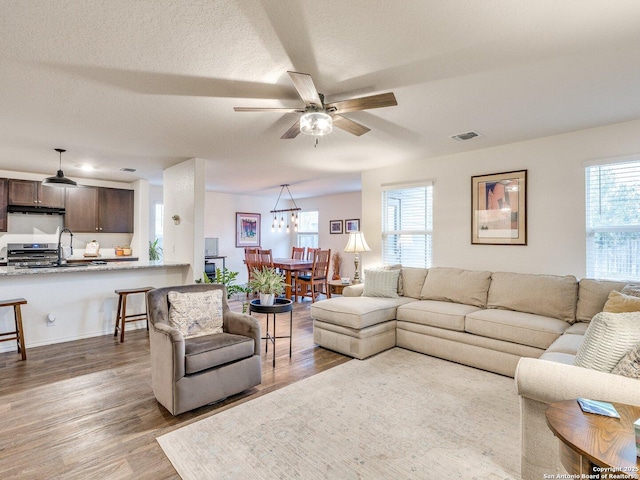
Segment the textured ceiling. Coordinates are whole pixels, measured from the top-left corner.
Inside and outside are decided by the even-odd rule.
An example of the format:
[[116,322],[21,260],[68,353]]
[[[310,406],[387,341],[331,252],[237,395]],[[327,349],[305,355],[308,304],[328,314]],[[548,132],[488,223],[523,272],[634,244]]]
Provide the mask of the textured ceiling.
[[[358,190],[361,170],[460,152],[640,118],[640,2],[633,0],[539,0],[533,1],[463,0],[337,0],[97,1],[50,0],[46,1],[0,1],[0,169],[53,174],[59,162],[55,147],[67,148],[62,165],[67,176],[123,181],[147,178],[153,184],[161,183],[162,169],[194,156],[208,160],[207,189],[224,192],[271,195],[281,183],[290,183],[295,197]],[[233,112],[233,106],[302,106],[286,70],[309,73],[328,102],[393,90],[399,106],[344,114],[372,130],[359,138],[337,129],[314,149],[312,137],[301,135],[291,141],[279,138],[297,120],[298,114]],[[450,135],[476,129],[482,136],[467,142],[451,141]],[[89,174],[78,168],[85,162],[97,168]],[[134,174],[117,171],[122,167],[137,168]]]

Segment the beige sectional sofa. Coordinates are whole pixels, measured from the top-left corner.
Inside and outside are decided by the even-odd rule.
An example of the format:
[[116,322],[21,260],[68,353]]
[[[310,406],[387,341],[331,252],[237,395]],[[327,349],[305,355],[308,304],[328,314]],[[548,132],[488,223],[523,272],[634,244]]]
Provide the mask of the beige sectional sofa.
[[557,441],[546,425],[544,411],[548,403],[580,396],[636,404],[640,398],[640,381],[573,366],[573,361],[592,317],[602,311],[610,292],[622,289],[627,283],[583,279],[579,282],[572,276],[534,275],[503,272],[476,271],[438,267],[429,269],[402,268],[400,295],[389,298],[363,296],[364,284],[345,288],[344,296],[318,302],[311,306],[315,344],[360,359],[397,346],[516,378],[517,389],[521,399],[522,477],[527,480],[565,472],[560,463]]

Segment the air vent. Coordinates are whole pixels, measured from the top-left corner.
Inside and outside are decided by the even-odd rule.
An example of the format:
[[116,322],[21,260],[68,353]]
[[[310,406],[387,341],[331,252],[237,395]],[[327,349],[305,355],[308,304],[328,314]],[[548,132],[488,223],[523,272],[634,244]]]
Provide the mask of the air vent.
[[474,131],[471,131],[467,132],[454,135],[449,138],[451,138],[458,141],[464,141],[472,139],[476,137],[480,136],[480,134]]
[[120,168],[119,171],[132,173],[135,172],[136,172],[136,170],[135,168],[123,167],[124,168]]

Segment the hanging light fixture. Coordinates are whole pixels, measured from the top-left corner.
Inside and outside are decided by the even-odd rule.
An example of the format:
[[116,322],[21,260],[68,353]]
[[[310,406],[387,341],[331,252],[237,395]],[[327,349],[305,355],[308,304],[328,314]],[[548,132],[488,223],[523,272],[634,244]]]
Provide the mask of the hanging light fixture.
[[64,176],[61,165],[61,155],[67,150],[59,148],[56,148],[55,151],[59,152],[59,169],[55,176],[45,178],[42,182],[42,185],[55,187],[74,188],[78,186],[76,182]]
[[[294,231],[298,232],[298,217],[297,212],[301,210],[296,204],[289,190],[289,184],[282,184],[280,193],[274,207],[270,212],[273,216],[271,231],[274,232],[277,226],[279,234],[284,226],[284,212],[291,212],[291,217],[287,219],[286,229],[286,233],[290,233],[290,224],[293,224]],[[285,187],[289,195],[290,199],[294,206],[293,208],[282,209],[278,209],[278,204],[285,189]],[[280,214],[280,219],[278,223],[278,214]]]

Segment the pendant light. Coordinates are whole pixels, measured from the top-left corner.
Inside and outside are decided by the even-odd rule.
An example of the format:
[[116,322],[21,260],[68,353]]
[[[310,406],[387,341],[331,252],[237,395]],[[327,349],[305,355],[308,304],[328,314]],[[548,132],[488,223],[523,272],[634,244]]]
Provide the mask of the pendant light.
[[45,178],[42,182],[42,185],[54,187],[75,188],[78,186],[76,182],[70,179],[65,177],[61,165],[61,159],[62,153],[66,151],[65,149],[57,148],[56,147],[55,151],[59,152],[59,169],[55,176]]
[[[271,229],[274,233],[277,225],[278,233],[280,233],[284,226],[284,212],[291,212],[290,222],[288,220],[286,226],[286,233],[290,233],[290,224],[293,223],[294,232],[298,231],[298,213],[302,208],[297,207],[289,189],[289,184],[282,184],[280,193],[273,210],[269,212],[274,215]],[[293,208],[278,209],[278,204],[285,189],[289,195],[290,199],[293,204]],[[277,216],[280,215],[280,219],[278,223]]]

